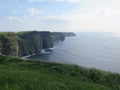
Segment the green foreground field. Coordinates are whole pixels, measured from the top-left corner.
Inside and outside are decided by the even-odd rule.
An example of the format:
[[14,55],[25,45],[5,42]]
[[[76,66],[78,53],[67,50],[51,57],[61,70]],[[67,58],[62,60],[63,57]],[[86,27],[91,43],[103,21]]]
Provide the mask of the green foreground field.
[[93,69],[89,69],[80,67],[75,65],[71,65],[52,63],[44,62],[40,61],[28,60],[24,60],[17,58],[10,57],[6,56],[0,55],[0,90],[120,90],[120,75]]

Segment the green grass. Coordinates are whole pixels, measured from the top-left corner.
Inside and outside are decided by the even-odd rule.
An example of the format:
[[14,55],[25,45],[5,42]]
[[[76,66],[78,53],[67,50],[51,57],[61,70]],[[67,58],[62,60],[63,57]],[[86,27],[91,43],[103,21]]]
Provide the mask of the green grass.
[[13,32],[0,32],[1,36],[2,34],[6,34],[15,33]]
[[20,32],[16,32],[16,34],[21,35],[22,34],[26,34],[34,31],[22,31]]
[[43,62],[31,60],[22,60],[18,58],[16,58],[5,56],[1,56],[0,54],[0,90],[120,90],[120,75],[107,72],[105,72],[93,69],[90,69],[79,67],[75,65],[69,65],[53,63]]

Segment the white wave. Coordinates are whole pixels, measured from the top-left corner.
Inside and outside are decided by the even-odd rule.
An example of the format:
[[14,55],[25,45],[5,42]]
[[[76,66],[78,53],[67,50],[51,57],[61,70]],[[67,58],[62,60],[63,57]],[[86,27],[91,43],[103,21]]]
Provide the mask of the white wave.
[[34,52],[33,54],[25,55],[27,56],[25,56],[20,57],[24,59],[35,55],[36,55]]
[[41,54],[48,54],[52,52],[47,51],[44,49],[42,49],[41,52]]

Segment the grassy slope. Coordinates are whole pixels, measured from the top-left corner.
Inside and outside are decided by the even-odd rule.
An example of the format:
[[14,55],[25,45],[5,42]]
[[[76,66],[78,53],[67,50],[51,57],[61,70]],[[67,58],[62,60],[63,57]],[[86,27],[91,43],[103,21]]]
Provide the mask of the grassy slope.
[[[22,61],[21,59],[13,58],[5,56],[0,56],[0,90],[120,90],[119,85],[120,87],[119,79],[120,81],[120,76],[117,74],[113,74],[100,71],[92,69],[87,69],[73,65],[67,65],[52,63],[43,62],[35,61]],[[117,79],[116,77],[117,75]]]

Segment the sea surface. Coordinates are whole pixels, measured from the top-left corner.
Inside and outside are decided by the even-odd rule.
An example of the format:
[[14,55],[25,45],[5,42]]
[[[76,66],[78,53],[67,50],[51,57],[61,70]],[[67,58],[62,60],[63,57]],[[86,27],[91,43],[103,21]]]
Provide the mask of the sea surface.
[[120,34],[116,33],[110,33],[92,32],[83,32],[79,33],[75,33],[77,34],[76,36],[68,37],[67,37],[65,41],[62,41],[54,45],[54,49],[53,47],[52,51],[42,55],[36,55],[30,58],[33,58],[39,60],[41,59],[44,60],[52,62],[57,62],[61,63],[74,64],[89,68],[94,68],[108,71],[120,73]]

